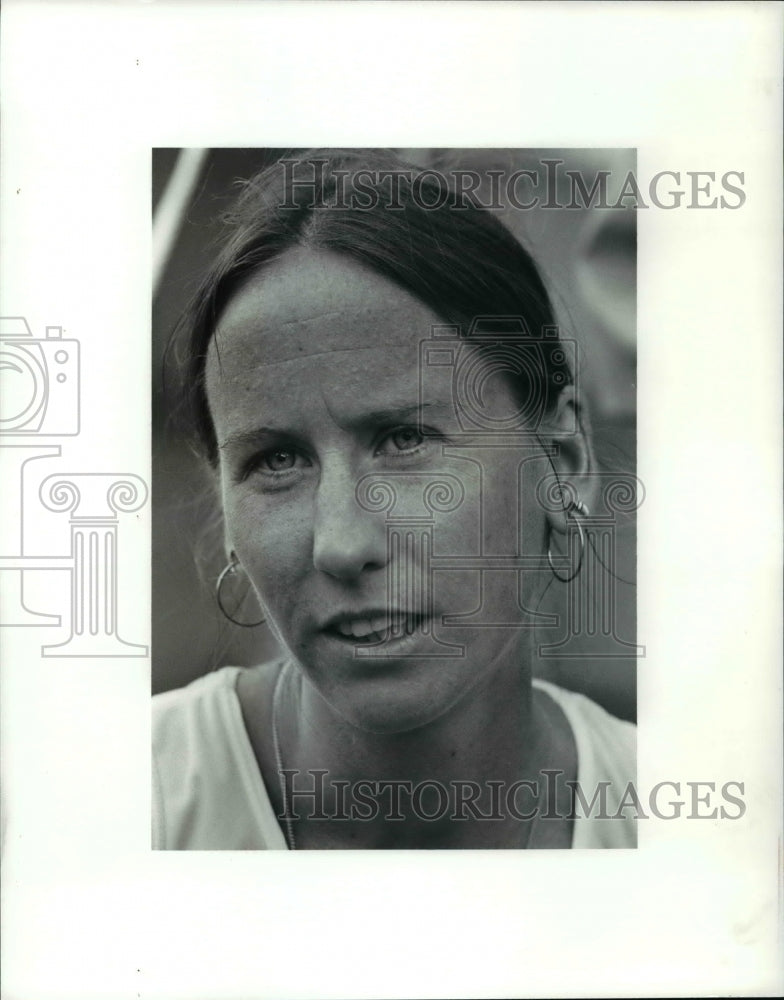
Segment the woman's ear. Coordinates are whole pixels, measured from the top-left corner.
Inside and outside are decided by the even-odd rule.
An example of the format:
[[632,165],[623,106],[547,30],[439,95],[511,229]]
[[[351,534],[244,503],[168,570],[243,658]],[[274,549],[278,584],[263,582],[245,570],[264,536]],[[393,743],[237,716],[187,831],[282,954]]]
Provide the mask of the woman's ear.
[[[560,485],[563,504],[548,505],[547,516],[550,529],[565,535],[567,529],[567,509],[571,501],[584,505],[583,515],[588,511],[595,510],[597,500],[594,458],[586,412],[577,401],[574,386],[567,386],[560,392],[554,411],[543,423],[543,442],[547,447],[550,455],[551,475],[557,478],[556,486]],[[547,490],[548,495],[553,496],[555,491]]]

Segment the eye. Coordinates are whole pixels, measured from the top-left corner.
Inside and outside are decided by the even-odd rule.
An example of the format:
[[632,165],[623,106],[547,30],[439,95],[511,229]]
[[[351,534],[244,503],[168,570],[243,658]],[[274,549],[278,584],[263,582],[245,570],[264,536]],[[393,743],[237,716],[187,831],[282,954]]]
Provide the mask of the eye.
[[390,438],[395,447],[402,451],[412,450],[422,444],[424,440],[423,435],[415,428],[411,427],[407,427],[396,431],[390,436]]
[[402,427],[388,434],[379,447],[379,452],[387,454],[414,452],[423,444],[425,439],[420,430],[415,427]]
[[273,472],[279,472],[286,471],[294,467],[296,460],[296,455],[290,451],[280,449],[276,449],[261,456],[259,460],[259,466]]
[[309,463],[298,450],[280,447],[268,449],[254,456],[242,469],[241,479],[256,474],[272,478],[283,477],[288,473],[301,468]]

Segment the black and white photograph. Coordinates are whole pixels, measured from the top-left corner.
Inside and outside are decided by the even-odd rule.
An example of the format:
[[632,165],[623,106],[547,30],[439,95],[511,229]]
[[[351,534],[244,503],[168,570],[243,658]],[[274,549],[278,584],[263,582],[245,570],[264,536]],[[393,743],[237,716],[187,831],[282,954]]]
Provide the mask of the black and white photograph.
[[[181,675],[194,681],[156,696],[153,715],[154,846],[165,849],[582,848],[636,847],[636,681],[634,512],[644,496],[635,466],[636,191],[633,150],[220,150],[155,151],[157,274],[161,275],[154,321],[163,414],[154,420],[153,525],[153,684],[169,689]],[[213,586],[200,595],[197,571]],[[183,314],[165,337],[171,312]]]
[[782,3],[385,0],[5,0],[0,35],[0,462],[0,825],[2,860],[0,987],[4,1000],[398,1000],[402,998],[774,996],[784,994],[782,531]]

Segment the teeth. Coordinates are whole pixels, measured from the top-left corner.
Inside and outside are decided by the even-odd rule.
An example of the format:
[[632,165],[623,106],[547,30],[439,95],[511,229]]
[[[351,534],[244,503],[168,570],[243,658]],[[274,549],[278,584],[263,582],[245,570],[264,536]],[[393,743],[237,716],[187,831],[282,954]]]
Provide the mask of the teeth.
[[368,620],[358,620],[360,619],[349,622],[342,622],[337,625],[337,629],[341,635],[351,638],[364,638],[373,635],[382,630],[377,627],[375,623]]
[[351,632],[354,637],[359,638],[364,638],[374,633],[374,629],[372,623],[368,620],[358,620],[351,623]]
[[393,635],[398,636],[414,633],[416,626],[415,618],[399,614],[391,616],[382,614],[369,619],[356,619],[348,622],[344,621],[337,624],[336,629],[342,635],[349,638],[366,639],[370,637],[381,640],[385,634],[391,631]]

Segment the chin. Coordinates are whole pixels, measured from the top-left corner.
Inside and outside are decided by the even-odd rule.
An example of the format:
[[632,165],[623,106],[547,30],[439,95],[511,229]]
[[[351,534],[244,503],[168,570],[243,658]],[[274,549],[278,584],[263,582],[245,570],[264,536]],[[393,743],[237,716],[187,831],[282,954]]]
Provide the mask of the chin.
[[411,689],[402,690],[396,685],[390,685],[389,689],[381,691],[377,688],[365,699],[357,690],[322,692],[322,696],[334,711],[355,728],[366,733],[381,736],[401,735],[419,730],[435,722],[447,714],[456,702],[460,700],[460,693],[450,692],[424,692]]

